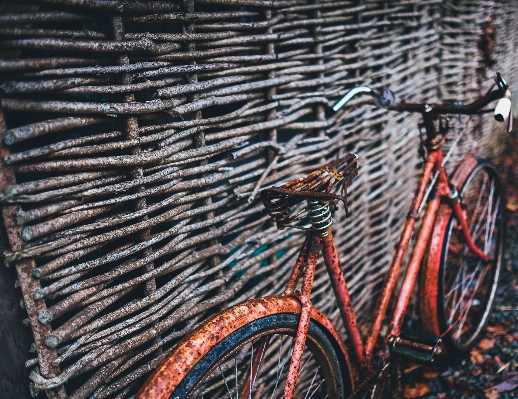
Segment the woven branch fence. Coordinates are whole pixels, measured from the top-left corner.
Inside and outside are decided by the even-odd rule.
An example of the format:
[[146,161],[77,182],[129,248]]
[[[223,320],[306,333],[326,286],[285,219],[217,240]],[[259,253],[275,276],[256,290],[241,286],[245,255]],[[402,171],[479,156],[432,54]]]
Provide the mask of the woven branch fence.
[[[359,104],[346,115],[332,113],[330,106],[350,87],[362,84],[392,89],[400,100],[421,101],[455,98],[472,99],[488,90],[496,69],[514,83],[518,65],[515,54],[517,36],[516,1],[450,1],[188,0],[182,2],[157,0],[25,0],[16,4],[3,4],[0,13],[2,166],[0,179],[4,222],[10,242],[5,252],[6,264],[16,268],[37,356],[26,360],[31,373],[33,395],[44,390],[49,398],[130,398],[154,367],[180,338],[213,313],[245,299],[281,292],[304,235],[293,229],[279,231],[273,227],[258,199],[258,190],[306,173],[347,152],[358,153],[360,174],[350,189],[350,218],[340,212],[335,215],[335,234],[361,324],[368,322],[415,187],[419,164],[419,116],[393,113]],[[498,153],[498,133],[490,119],[460,120],[453,131],[464,136],[452,159],[450,169],[469,151],[490,155]],[[321,264],[312,296],[315,304],[334,321],[339,317]]]

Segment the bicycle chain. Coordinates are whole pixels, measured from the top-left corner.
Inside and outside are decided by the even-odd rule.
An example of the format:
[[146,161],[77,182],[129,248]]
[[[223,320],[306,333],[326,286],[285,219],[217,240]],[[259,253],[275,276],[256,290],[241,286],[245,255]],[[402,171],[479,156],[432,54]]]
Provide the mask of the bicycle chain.
[[372,380],[381,373],[383,369],[383,365],[378,369],[373,371],[360,383],[358,385],[353,391],[346,399],[356,399],[360,398],[357,395],[361,393]]

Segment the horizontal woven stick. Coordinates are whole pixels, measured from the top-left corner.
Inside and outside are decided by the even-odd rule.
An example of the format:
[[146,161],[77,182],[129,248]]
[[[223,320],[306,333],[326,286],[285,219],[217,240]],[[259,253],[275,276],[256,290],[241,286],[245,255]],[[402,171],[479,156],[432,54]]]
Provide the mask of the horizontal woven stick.
[[104,94],[113,93],[131,93],[157,87],[161,87],[182,81],[182,78],[171,78],[158,81],[147,81],[138,83],[123,85],[82,86],[59,91],[58,94],[87,94],[100,93]]
[[251,51],[259,49],[253,46],[234,46],[227,48],[219,48],[207,50],[193,51],[180,52],[176,52],[169,54],[157,56],[153,58],[158,61],[173,61],[203,59],[208,59],[210,64],[210,58],[219,55]]
[[212,106],[227,105],[238,102],[257,99],[258,98],[264,98],[264,93],[248,93],[246,94],[239,94],[221,97],[214,97],[197,100],[196,101],[172,108],[168,111],[174,115],[181,115],[198,111]]
[[8,49],[26,49],[24,50],[36,49],[81,52],[106,53],[123,53],[139,51],[148,52],[152,54],[164,54],[169,53],[182,47],[177,43],[155,44],[152,40],[145,38],[139,40],[127,41],[88,40],[78,40],[55,38],[43,38],[39,39],[33,38],[29,39],[7,40],[0,41],[0,47]]
[[164,22],[175,21],[181,21],[190,22],[208,20],[218,20],[230,18],[251,18],[259,16],[260,12],[248,11],[231,11],[227,12],[191,12],[163,13],[150,15],[126,17],[124,20],[144,23]]
[[[149,71],[141,72],[135,75],[135,78],[141,78],[154,77],[173,74],[183,74],[196,72],[203,71],[212,71],[225,69],[230,68],[236,66],[232,64],[224,64],[201,64],[189,65],[171,66],[167,66],[161,67],[157,69]],[[161,62],[164,64],[168,64],[170,63]]]
[[128,260],[105,273],[69,286],[71,282],[76,280],[87,271],[112,262],[118,261],[154,245],[165,239],[175,235],[177,236],[174,240],[165,246],[171,248],[185,237],[185,234],[178,234],[179,230],[191,219],[184,219],[172,228],[162,233],[156,234],[149,239],[136,245],[130,245],[125,247],[94,260],[63,269],[48,276],[54,279],[60,277],[60,280],[38,291],[34,295],[38,297],[43,297],[53,293],[59,291],[56,296],[61,296],[67,293],[73,292],[110,280],[115,276],[123,274],[141,267],[167,253],[166,249],[162,249],[153,253],[146,254],[145,259],[136,260],[132,259]]
[[173,87],[169,87],[157,90],[158,96],[162,98],[168,98],[176,96],[181,94],[197,92],[212,88],[214,87],[221,86],[243,81],[256,79],[261,75],[238,75],[227,77],[214,79],[207,81],[197,83],[189,84]]
[[41,58],[10,60],[6,60],[4,59],[0,60],[0,72],[18,72],[30,70],[36,70],[44,68],[54,68],[66,66],[79,66],[97,64],[104,64],[109,62],[108,60],[94,59],[76,58],[58,57],[60,58],[51,57],[47,58]]
[[276,128],[286,125],[312,112],[312,109],[307,108],[296,112],[292,114],[282,118],[278,118],[267,122],[258,123],[253,125],[240,128],[231,129],[223,132],[213,133],[206,134],[206,141],[212,141],[230,138],[231,137],[238,137],[244,134],[249,134],[269,129]]
[[[63,236],[92,231],[102,228],[114,226],[129,221],[131,221],[162,208],[168,204],[164,202],[152,205],[152,209],[148,208],[144,208],[132,213],[125,212],[120,215],[115,215],[104,220],[98,220],[93,223],[85,225],[79,227],[62,233]],[[57,278],[83,270],[86,270],[92,267],[97,267],[98,265],[118,260],[117,256],[113,255],[97,258],[97,259],[62,270],[49,276],[49,278]],[[188,212],[185,211],[190,208],[191,204],[175,207],[174,212],[182,214],[181,217],[171,217],[170,221],[181,219],[186,219],[192,216],[215,209],[215,205],[208,205],[204,207],[196,208],[194,211]],[[164,232],[152,235],[148,241],[142,243],[142,248],[135,246],[135,249],[123,251],[126,253],[124,256],[133,252],[137,252],[175,233],[176,226]],[[174,202],[181,196],[172,196],[166,201]],[[226,199],[219,202],[222,205],[229,201]]]
[[[160,302],[156,303],[140,313],[129,318],[118,324],[93,334],[82,341],[82,351],[90,350],[99,346],[110,344],[114,341],[118,341],[123,338],[137,331],[142,329],[148,325],[157,321],[183,302],[194,297],[198,297],[217,287],[217,284],[221,285],[225,281],[221,280],[215,280],[204,286],[198,287],[202,282],[197,282],[176,289],[173,293]],[[189,269],[190,272],[194,272],[202,266],[203,262],[199,262],[194,267]],[[185,276],[185,272],[174,278],[181,282]]]
[[68,201],[54,202],[50,204],[30,209],[26,211],[21,210],[17,213],[16,217],[16,221],[18,225],[23,225],[42,218],[51,216],[51,215],[65,210],[73,207],[80,204],[82,202],[79,200],[70,200]]
[[153,1],[131,0],[127,1],[109,0],[24,0],[22,1],[31,4],[41,4],[71,7],[83,9],[91,11],[104,11],[113,12],[118,14],[135,13],[148,13],[173,11],[179,9],[179,6],[168,1]]
[[19,166],[15,167],[15,171],[24,173],[31,172],[40,172],[58,170],[64,170],[123,167],[126,166],[142,166],[146,165],[164,163],[166,158],[169,162],[183,160],[203,155],[207,155],[220,152],[227,149],[234,147],[242,142],[246,141],[247,137],[238,137],[205,147],[183,151],[173,156],[177,149],[166,148],[147,153],[142,153],[135,155],[77,159],[78,160],[47,161],[36,164]]
[[103,141],[117,138],[122,136],[122,131],[114,131],[112,132],[102,133],[89,136],[84,136],[79,138],[60,141],[54,144],[50,144],[46,146],[32,149],[17,153],[10,154],[4,157],[4,162],[7,164],[11,164],[25,160],[44,156],[59,151],[89,143]]
[[281,20],[285,18],[285,14],[280,14],[275,17],[265,21],[253,22],[222,22],[210,24],[196,24],[196,30],[207,30],[211,31],[226,30],[235,30],[262,29],[267,28],[276,24]]
[[72,213],[67,214],[39,224],[24,227],[22,230],[21,236],[24,241],[28,241],[46,234],[63,229],[65,227],[78,223],[105,213],[113,208],[113,207],[104,207]]
[[[264,160],[259,159],[251,163],[242,165],[226,173],[214,174],[205,178],[194,181],[186,182],[180,187],[178,181],[168,182],[162,185],[151,188],[136,194],[130,194],[120,197],[116,197],[92,203],[84,204],[71,209],[71,211],[75,211],[122,202],[155,195],[178,191],[179,189],[198,188],[220,181],[224,181],[235,174],[242,173],[250,168],[257,167],[263,164]],[[228,187],[222,185],[221,187],[200,192],[196,194],[186,195],[174,201],[177,205],[190,202],[205,198],[208,196],[220,193]],[[171,176],[179,176],[183,177],[192,175],[217,169],[229,163],[225,160],[218,164],[216,168],[210,164],[201,166],[194,168],[176,172],[171,172]]]
[[[265,88],[284,84],[298,80],[304,77],[301,75],[289,75],[291,76],[286,76],[248,83],[238,85],[230,86],[218,89],[207,92],[201,94],[201,98],[207,97],[218,96],[226,96],[234,94],[243,92],[247,93],[253,90],[261,89]],[[179,107],[175,107],[174,110],[176,113],[181,106]]]
[[146,37],[152,40],[165,41],[181,42],[186,41],[188,42],[197,41],[224,39],[229,37],[233,37],[239,35],[239,32],[230,31],[228,32],[222,32],[200,33],[152,33],[148,32],[142,33],[125,33],[125,39],[138,39],[142,37]]
[[110,115],[127,114],[141,114],[155,112],[164,110],[168,110],[184,102],[184,98],[172,100],[153,100],[142,103],[95,103],[83,102],[61,101],[38,101],[26,100],[4,99],[0,102],[4,109],[16,111],[53,112],[60,113],[83,113]]
[[79,292],[77,292],[69,296],[60,302],[45,309],[40,312],[38,316],[38,320],[43,324],[49,324],[53,320],[64,314],[70,310],[75,308],[79,306],[83,301],[97,293],[103,289],[104,285],[97,286],[91,287]]
[[[108,275],[95,277],[91,279],[90,283],[99,282],[99,285],[91,286],[68,296],[65,299],[42,312],[41,311],[38,319],[45,324],[65,313],[78,307],[82,303],[86,305],[117,292],[139,285],[151,278],[167,274],[191,264],[207,254],[224,254],[236,246],[238,241],[236,241],[224,247],[219,245],[211,247],[201,251],[200,254],[196,254],[185,257],[181,260],[176,258],[156,268],[126,282],[100,292],[112,279],[106,279],[128,270],[133,270],[143,266],[148,263],[152,259],[157,258],[161,255],[177,251],[221,235],[223,232],[227,232],[232,226],[238,224],[239,219],[211,232],[202,234],[192,239],[185,240],[171,248],[167,245],[142,259],[125,263],[118,269]],[[98,292],[105,296],[94,295]],[[38,297],[43,294],[33,293]]]
[[[180,309],[174,312],[173,318],[178,322],[182,321],[199,313],[218,303],[222,302],[233,296],[243,285],[246,279],[245,279],[240,279],[240,281],[236,284],[226,293],[210,300],[193,308],[192,307],[192,301],[186,302],[190,306],[189,311],[180,311]],[[138,341],[146,341],[154,336],[158,332],[155,330],[147,330],[147,332],[141,333],[138,338],[135,339]],[[117,352],[106,354],[105,358],[98,360],[101,364],[111,358],[117,356]],[[168,323],[164,325],[160,322],[154,327],[159,329],[158,333],[167,327],[172,320],[168,320]],[[258,267],[256,266],[249,269],[245,274],[255,271]],[[196,292],[192,294],[192,296],[197,296]],[[151,337],[149,335],[151,333]]]
[[110,120],[110,118],[96,116],[98,117],[63,117],[35,123],[17,128],[8,129],[3,132],[2,135],[3,142],[8,145],[12,145],[12,144],[43,135],[64,130],[92,125],[108,121]]
[[[223,255],[236,248],[243,241],[248,237],[247,231],[240,237],[224,247],[218,244],[197,252],[195,252],[187,257],[183,257],[182,262],[167,262],[154,270],[146,273],[138,277],[112,287],[108,288],[86,300],[83,305],[89,304],[127,288],[139,285],[148,279],[156,277],[170,273],[185,265],[196,262],[200,257],[204,258],[215,255]],[[168,248],[171,253],[181,249],[188,248],[221,236],[229,231],[241,221],[239,219],[224,226],[182,241],[180,244],[171,249]]]
[[212,48],[212,47],[232,45],[245,44],[250,44],[258,42],[270,42],[284,40],[296,37],[301,34],[306,33],[304,30],[292,30],[294,31],[280,33],[260,34],[255,35],[239,36],[226,39],[217,40],[217,41],[204,42],[202,46]]
[[[90,66],[74,68],[65,68],[45,70],[26,74],[23,76],[30,77],[55,76],[69,76],[91,74],[115,74],[140,71],[166,67],[170,65],[170,62],[158,61],[153,62],[140,62],[119,66]],[[109,63],[105,61],[104,64]]]
[[[262,112],[276,106],[276,103],[272,103],[253,109],[248,112],[248,110],[262,101],[263,100],[258,99],[250,101],[235,111],[215,117],[198,120],[171,122],[160,124],[156,124],[148,126],[143,126],[138,129],[139,133],[145,133],[151,131],[162,129],[187,128],[195,126],[205,126],[224,121],[233,119],[239,116]],[[161,143],[161,147],[169,144],[177,140],[176,135],[174,135]],[[183,133],[178,133],[178,138]]]
[[[68,251],[73,250],[75,251],[90,246],[112,241],[132,233],[138,232],[156,225],[167,222],[172,217],[176,215],[177,211],[175,208],[162,214],[116,230],[103,233],[93,237],[83,238],[78,243],[77,241],[70,245],[68,245]],[[15,256],[35,256],[70,243],[70,240],[67,240],[67,236],[53,242],[44,244],[23,250],[20,254],[16,253]],[[78,234],[76,235],[72,235],[69,237],[80,237],[85,234]]]
[[121,141],[111,142],[109,143],[78,147],[60,150],[49,155],[49,158],[58,157],[83,156],[86,155],[130,148],[140,145],[156,142],[167,138],[174,134],[174,130],[169,130],[143,137]]
[[[51,191],[47,191],[42,193],[30,195],[24,195],[16,197],[11,201],[18,203],[29,203],[31,202],[36,203],[42,201],[47,201],[53,199],[62,199],[64,195],[70,196],[70,194],[80,192],[84,190],[99,186],[105,185],[123,180],[126,176],[124,175],[109,176],[114,172],[103,172],[106,177],[95,179],[90,179],[90,176],[86,176],[82,179],[77,179],[78,181],[87,180],[85,183],[75,185]],[[75,183],[74,179],[76,179],[77,175],[67,175],[54,178],[44,179],[50,184],[59,186],[59,182],[65,182],[67,177],[71,177],[70,183]],[[8,197],[5,200],[9,202],[12,199]],[[92,172],[95,173],[103,173],[101,172]],[[5,190],[9,190],[9,186],[8,188]],[[80,198],[80,195],[76,196]]]
[[96,31],[83,29],[84,30],[75,30],[53,29],[41,29],[19,28],[20,27],[13,28],[7,27],[9,28],[0,28],[0,35],[4,36],[25,37],[50,37],[81,38],[105,39],[109,38],[104,33]]
[[[69,339],[87,336],[93,332],[97,331],[104,326],[110,324],[119,319],[124,318],[132,314],[140,315],[139,311],[149,306],[158,301],[173,289],[179,286],[182,281],[195,269],[187,269],[179,274],[184,276],[178,279],[170,280],[165,284],[150,295],[131,302],[107,314],[102,316],[77,330],[73,329],[68,326],[56,330],[58,337],[62,337],[62,342]],[[181,235],[175,238],[172,245],[182,241],[187,236]],[[118,295],[128,291],[120,291]],[[85,341],[82,338],[81,342]]]
[[94,375],[90,377],[86,383],[79,389],[78,389],[68,396],[69,399],[86,399],[95,389],[99,385],[106,380],[109,375],[115,370],[127,361],[134,353],[129,352],[118,359],[102,367],[96,371]]
[[[263,160],[258,160],[253,163],[243,165],[238,168],[234,168],[227,172],[205,177],[204,181],[188,182],[182,185],[175,182],[173,184],[167,183],[165,186],[166,188],[172,186],[173,189],[169,188],[167,191],[171,192],[176,191],[187,190],[190,188],[201,187],[219,181],[227,179],[234,174],[251,169],[263,163]],[[171,197],[163,202],[155,205],[156,210],[163,206],[163,203],[175,203],[179,204],[183,203],[187,203],[192,200],[208,195],[207,191],[190,196],[184,194],[179,200],[179,197]],[[42,246],[24,250],[24,257],[30,253],[35,254],[40,254],[53,248],[51,244],[43,244]],[[95,244],[88,240],[99,240],[99,238],[92,237],[83,241],[75,246],[74,250]],[[95,224],[90,227],[87,226],[74,229],[68,234],[76,234],[86,229],[95,229]],[[152,219],[158,221],[155,223],[162,223],[164,218],[169,220],[167,215],[173,211],[168,211],[166,214],[160,215]],[[150,227],[156,222],[145,221],[134,226],[138,232],[143,222],[145,227]],[[110,203],[120,204],[122,201],[119,199],[114,199],[102,202],[103,206]],[[107,233],[106,237],[100,238],[101,242],[105,240],[112,240],[107,236],[111,233]],[[123,221],[134,216],[134,215],[123,215]],[[217,219],[205,223],[214,223]],[[121,229],[118,234],[124,234]],[[116,217],[113,221],[113,223],[117,222]],[[101,206],[100,202],[97,206]],[[107,223],[111,224],[112,222]]]
[[85,255],[92,252],[97,250],[103,247],[103,243],[89,247],[85,248],[72,252],[68,252],[64,255],[54,260],[32,270],[32,275],[36,278],[42,278],[56,270],[71,262],[79,259]]
[[104,171],[102,172],[85,172],[54,177],[22,183],[15,185],[11,185],[7,186],[5,195],[11,197],[57,187],[61,187],[69,185],[97,179],[103,177],[113,176],[115,172],[113,171]]
[[52,80],[40,81],[5,81],[2,86],[3,91],[6,93],[20,93],[43,92],[53,91],[63,89],[65,89],[81,85],[98,83],[100,84],[108,82],[107,79],[91,78],[71,78],[67,79]]
[[[292,13],[300,11],[319,10],[324,10],[327,8],[333,8],[338,7],[342,10],[345,9],[349,13],[355,13],[360,12],[366,9],[367,7],[366,5],[362,5],[354,7],[350,7],[352,3],[349,1],[333,1],[333,2],[310,4],[296,5],[285,8],[278,11],[281,12],[286,12]],[[348,8],[344,8],[344,6],[349,6]]]
[[154,312],[144,320],[138,321],[133,324],[113,333],[109,336],[105,338],[97,338],[97,340],[87,345],[79,351],[91,350],[97,347],[110,345],[117,342],[131,334],[137,332],[141,331],[151,323],[157,323],[160,317],[174,316],[178,318],[178,309],[177,309],[169,315],[167,315],[172,309],[185,302],[189,302],[196,298],[200,300],[202,296],[213,290],[224,282],[222,278],[208,283],[203,286],[195,288],[191,286],[184,287],[182,294],[167,304],[161,309]]
[[94,317],[126,294],[130,292],[130,290],[122,291],[110,297],[101,300],[86,307],[81,311],[52,332],[52,334],[46,337],[45,342],[48,347],[53,348],[57,347],[61,343],[67,341],[70,335],[87,323]]
[[248,6],[253,6],[269,8],[278,8],[291,6],[299,3],[298,0],[195,0],[196,3],[212,4],[223,5]]

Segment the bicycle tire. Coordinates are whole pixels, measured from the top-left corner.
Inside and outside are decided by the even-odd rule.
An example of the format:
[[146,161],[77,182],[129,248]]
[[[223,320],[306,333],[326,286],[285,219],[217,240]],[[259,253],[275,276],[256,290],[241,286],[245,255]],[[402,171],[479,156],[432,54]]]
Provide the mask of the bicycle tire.
[[504,256],[505,236],[505,200],[503,186],[493,165],[487,161],[470,159],[461,166],[452,181],[461,178],[459,195],[475,245],[491,255],[487,264],[471,253],[464,243],[462,232],[456,228],[457,221],[449,206],[445,204],[441,205],[431,239],[422,286],[425,292],[421,297],[422,322],[425,329],[438,335],[442,335],[446,347],[452,355],[462,355],[467,353],[476,342],[487,322],[493,305]]
[[[270,344],[262,359],[261,365],[253,382],[251,398],[282,397],[284,385],[279,381],[286,377],[290,356],[289,342],[294,340],[300,317],[299,313],[282,312],[274,314],[258,315],[241,326],[237,326],[219,337],[220,329],[214,328],[218,335],[216,344],[206,350],[204,340],[197,339],[199,328],[181,342],[189,343],[189,349],[193,354],[204,352],[197,362],[183,371],[184,375],[173,387],[167,387],[167,394],[156,394],[162,387],[153,384],[160,384],[182,366],[174,350],[168,357],[169,365],[158,368],[137,394],[137,398],[157,398],[188,399],[201,397],[214,399],[221,398],[238,397],[237,393],[241,392],[248,375],[258,345],[263,337],[270,336]],[[347,361],[334,335],[320,323],[312,319],[310,323],[306,345],[296,390],[294,398],[332,398],[345,399],[352,391]],[[235,307],[214,316],[223,321],[235,313]]]

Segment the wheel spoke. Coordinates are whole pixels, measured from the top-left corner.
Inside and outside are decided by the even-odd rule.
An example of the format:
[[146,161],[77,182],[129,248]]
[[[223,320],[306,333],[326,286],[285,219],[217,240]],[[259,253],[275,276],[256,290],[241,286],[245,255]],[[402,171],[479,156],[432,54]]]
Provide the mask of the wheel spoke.
[[447,252],[442,255],[441,266],[440,297],[439,316],[441,328],[445,330],[451,327],[452,331],[447,337],[454,348],[460,351],[467,350],[479,333],[488,316],[488,310],[494,297],[495,281],[501,260],[503,218],[501,214],[503,199],[501,185],[492,166],[483,165],[472,172],[460,193],[468,225],[468,230],[475,245],[489,257],[489,261],[484,261],[475,255],[466,244],[463,232],[459,228],[456,218],[452,217],[443,248]]
[[221,365],[218,366],[221,375],[224,381],[230,399],[233,399],[232,394],[229,388],[225,377],[223,372],[221,368]]

